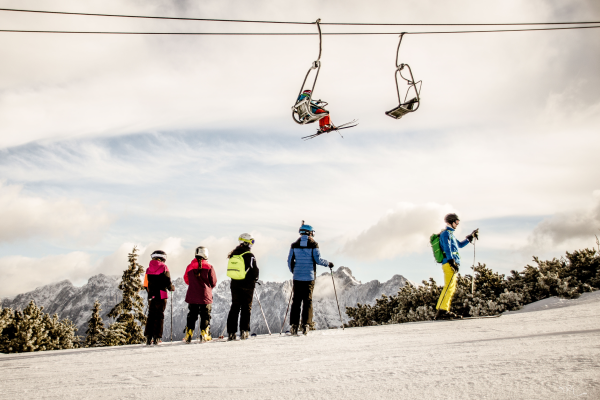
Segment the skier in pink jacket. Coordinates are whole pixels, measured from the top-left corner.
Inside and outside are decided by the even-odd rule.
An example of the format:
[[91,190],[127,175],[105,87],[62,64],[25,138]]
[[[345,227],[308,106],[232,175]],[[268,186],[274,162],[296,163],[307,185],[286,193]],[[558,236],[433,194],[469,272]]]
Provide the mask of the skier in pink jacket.
[[165,263],[167,256],[165,252],[161,250],[157,250],[152,253],[150,263],[145,275],[144,286],[148,292],[149,310],[144,334],[146,337],[146,345],[154,344],[157,345],[161,343],[163,333],[164,313],[167,304],[168,292],[176,290],[172,284],[169,269]]

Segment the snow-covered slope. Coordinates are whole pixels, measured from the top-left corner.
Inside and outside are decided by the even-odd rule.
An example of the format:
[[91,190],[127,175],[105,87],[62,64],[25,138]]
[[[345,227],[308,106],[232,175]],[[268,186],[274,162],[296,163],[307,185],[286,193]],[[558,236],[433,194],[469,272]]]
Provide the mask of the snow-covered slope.
[[[70,317],[79,328],[79,335],[84,334],[94,301],[98,299],[102,304],[104,323],[110,322],[106,315],[120,298],[120,292],[117,288],[120,278],[112,276],[99,275],[92,277],[83,287],[74,287],[68,280],[41,287],[31,292],[19,295],[12,299],[5,299],[1,305],[22,310],[32,298],[39,305],[45,307],[44,312],[57,313],[61,318]],[[409,281],[397,274],[383,284],[376,280],[362,284],[354,278],[350,269],[341,266],[334,274],[336,288],[344,323],[348,320],[345,311],[345,306],[354,306],[358,303],[365,304],[373,304],[382,294],[393,295]],[[285,315],[291,291],[291,281],[281,282],[261,282],[255,292],[261,303],[269,326],[273,332],[279,332]],[[316,279],[313,299],[314,319],[317,329],[324,329],[341,326],[330,273],[324,273]],[[219,282],[213,293],[213,303],[211,329],[214,335],[220,334],[225,327],[226,318],[231,304],[229,280]],[[181,277],[174,281],[176,289],[173,298],[173,339],[182,339],[188,310],[184,299],[188,287]],[[254,300],[252,313],[251,324],[252,331],[258,334],[269,333],[256,299]],[[169,301],[165,314],[165,322],[164,337],[170,339],[171,327],[171,304]],[[284,331],[290,326],[285,324]]]
[[248,399],[458,399],[462,400],[499,399],[600,399],[600,292],[583,294],[580,299],[531,305],[529,312],[504,314],[501,318],[415,323],[314,331],[306,337],[270,336],[264,335],[252,340],[201,344],[165,343],[158,347],[141,345],[0,355],[1,386],[0,398],[14,400],[38,398],[51,399]]

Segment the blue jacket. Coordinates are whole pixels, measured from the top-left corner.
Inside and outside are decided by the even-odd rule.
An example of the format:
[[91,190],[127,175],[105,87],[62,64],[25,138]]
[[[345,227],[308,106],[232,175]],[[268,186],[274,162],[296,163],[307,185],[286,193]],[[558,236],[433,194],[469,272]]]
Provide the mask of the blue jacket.
[[316,269],[316,265],[328,266],[329,262],[321,257],[317,242],[313,238],[303,234],[296,242],[292,243],[288,258],[288,266],[293,275],[293,280],[304,281],[311,281],[315,280]]
[[458,252],[458,248],[464,248],[469,242],[468,238],[462,241],[457,241],[453,233],[454,229],[448,226],[440,235],[440,246],[445,255],[442,264],[447,263],[450,259],[454,259],[458,266],[460,263],[460,256]]

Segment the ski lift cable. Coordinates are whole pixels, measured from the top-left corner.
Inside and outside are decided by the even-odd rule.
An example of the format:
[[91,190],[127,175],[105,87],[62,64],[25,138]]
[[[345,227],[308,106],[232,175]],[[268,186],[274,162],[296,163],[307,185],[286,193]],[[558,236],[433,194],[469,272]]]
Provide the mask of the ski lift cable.
[[[258,32],[138,32],[116,31],[64,31],[42,30],[25,30],[1,29],[0,33],[37,33],[60,34],[99,34],[122,35],[178,35],[183,36],[187,35],[194,36],[306,36],[319,35],[319,33],[302,33],[298,32],[294,33]],[[407,35],[432,34],[453,34],[476,33],[493,33],[516,32],[539,31],[568,30],[587,29],[600,28],[600,25],[592,26],[561,27],[551,28],[510,29],[498,30],[478,30],[456,31],[440,31],[418,32],[403,32]],[[323,32],[322,35],[337,36],[342,36],[349,35],[353,36],[366,35],[399,35],[401,32]]]
[[[145,19],[171,20],[192,21],[217,22],[246,23],[279,24],[311,25],[315,22],[283,21],[246,20],[236,19],[197,18],[189,17],[144,16],[140,15],[114,14],[73,12],[40,10],[15,9],[11,8],[0,8],[0,11],[11,12],[69,15],[83,16],[104,17],[130,18]],[[572,25],[595,24],[600,23],[600,21],[581,21],[579,22],[529,22],[507,23],[365,23],[343,22],[329,22],[320,23],[324,25],[359,26],[489,26],[532,25]]]

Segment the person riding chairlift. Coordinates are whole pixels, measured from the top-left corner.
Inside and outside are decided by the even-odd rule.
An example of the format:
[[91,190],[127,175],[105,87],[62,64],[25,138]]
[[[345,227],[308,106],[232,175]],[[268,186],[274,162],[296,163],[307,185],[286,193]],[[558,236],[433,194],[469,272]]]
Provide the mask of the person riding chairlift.
[[[336,129],[335,125],[332,124],[328,111],[321,106],[327,103],[320,101],[311,100],[311,112],[314,114],[321,114],[326,113],[328,114],[319,120],[319,127],[320,125],[319,133],[324,133]],[[304,90],[297,100],[299,102],[306,98],[311,96],[312,92],[311,90]]]

